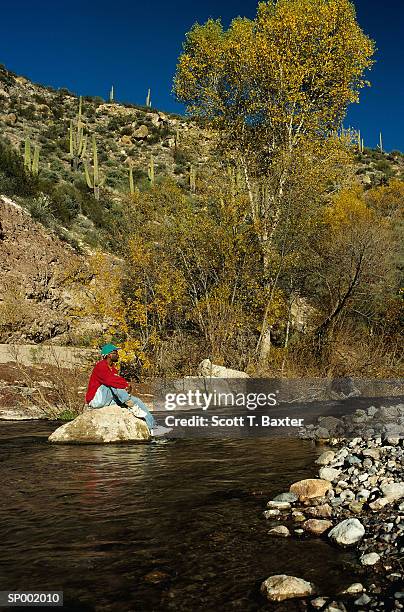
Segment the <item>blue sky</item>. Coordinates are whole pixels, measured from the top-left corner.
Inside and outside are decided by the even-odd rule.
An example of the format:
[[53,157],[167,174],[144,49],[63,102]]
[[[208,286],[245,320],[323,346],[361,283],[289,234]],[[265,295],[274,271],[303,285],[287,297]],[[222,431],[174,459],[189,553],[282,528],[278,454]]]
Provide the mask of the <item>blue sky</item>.
[[[99,95],[105,98],[114,83],[116,99],[144,105],[148,87],[152,88],[152,105],[165,111],[184,112],[183,107],[176,103],[171,93],[172,80],[184,35],[196,21],[203,23],[210,17],[221,18],[226,26],[237,14],[254,18],[257,2],[250,0],[208,0],[198,3],[181,0],[176,3],[159,1],[149,2],[136,2],[128,0],[57,0],[20,1],[16,4],[4,1],[1,12],[0,33],[0,61],[13,71],[26,76],[36,82],[69,89],[78,94]],[[377,62],[368,75],[373,87],[362,90],[360,103],[350,106],[345,125],[361,129],[366,146],[376,146],[381,129],[385,148],[404,150],[404,87],[403,70],[404,0],[355,0],[359,22],[363,30],[377,42]]]

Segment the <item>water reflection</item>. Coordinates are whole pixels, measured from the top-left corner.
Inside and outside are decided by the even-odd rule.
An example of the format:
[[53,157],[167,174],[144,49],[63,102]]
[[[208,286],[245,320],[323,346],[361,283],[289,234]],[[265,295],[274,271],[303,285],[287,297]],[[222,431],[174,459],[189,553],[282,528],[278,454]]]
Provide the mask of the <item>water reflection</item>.
[[291,573],[316,582],[324,592],[332,592],[355,578],[352,568],[343,564],[354,562],[352,553],[337,553],[323,540],[276,540],[267,535],[269,524],[262,516],[263,505],[270,496],[287,489],[292,481],[312,475],[316,450],[308,443],[291,439],[197,440],[172,441],[162,444],[109,446],[52,446],[45,441],[52,428],[51,424],[19,423],[0,427],[0,475],[4,493],[0,511],[2,547],[0,551],[0,589],[64,589],[68,609],[125,610],[235,610],[269,609],[256,586],[272,573]]

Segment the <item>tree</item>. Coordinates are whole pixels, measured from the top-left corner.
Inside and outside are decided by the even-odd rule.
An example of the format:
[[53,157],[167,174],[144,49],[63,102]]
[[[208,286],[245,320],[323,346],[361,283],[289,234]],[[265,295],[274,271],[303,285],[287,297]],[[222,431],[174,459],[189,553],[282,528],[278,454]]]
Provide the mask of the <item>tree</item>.
[[[240,17],[233,20],[228,30],[224,30],[219,20],[209,20],[203,25],[196,24],[186,36],[174,81],[174,91],[178,99],[187,105],[188,112],[205,120],[218,131],[221,148],[243,172],[250,205],[250,219],[256,229],[261,248],[264,277],[269,278],[274,235],[290,194],[286,198],[287,184],[294,169],[296,156],[309,149],[312,160],[327,159],[327,138],[340,127],[348,104],[358,101],[359,89],[369,83],[363,79],[364,70],[371,66],[374,45],[357,24],[354,5],[348,0],[272,0],[259,4],[255,21]],[[266,322],[264,318],[260,338],[261,358],[265,358],[268,349]]]

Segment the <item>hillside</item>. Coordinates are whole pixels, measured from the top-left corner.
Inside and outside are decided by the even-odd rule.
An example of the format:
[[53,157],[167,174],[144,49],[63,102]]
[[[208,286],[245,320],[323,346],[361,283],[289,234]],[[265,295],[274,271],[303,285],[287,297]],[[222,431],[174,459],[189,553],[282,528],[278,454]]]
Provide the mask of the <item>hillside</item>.
[[[42,343],[51,342],[87,346],[110,338],[127,346],[129,362],[136,357],[139,371],[174,373],[190,372],[206,356],[230,366],[254,372],[257,356],[257,341],[268,298],[271,304],[271,373],[283,372],[291,343],[290,373],[295,374],[334,371],[344,373],[396,372],[397,331],[400,319],[399,264],[398,245],[404,157],[399,151],[387,153],[365,147],[361,153],[352,144],[353,164],[336,166],[337,183],[319,188],[320,170],[315,196],[310,184],[290,183],[291,195],[298,221],[289,232],[290,258],[281,263],[282,228],[290,227],[287,217],[283,218],[273,239],[274,291],[269,286],[262,267],[262,256],[248,208],[248,196],[233,168],[223,166],[215,149],[216,135],[192,120],[145,107],[107,102],[98,97],[78,97],[64,89],[57,90],[30,82],[0,66],[0,342]],[[324,364],[315,355],[310,334],[338,312],[341,304],[344,312],[331,332],[339,338]],[[352,263],[359,257],[361,275],[353,276]],[[361,244],[367,244],[365,260],[357,251]],[[390,357],[385,357],[384,334],[389,344]],[[324,205],[336,214],[324,217]],[[100,183],[96,187],[97,159]],[[388,239],[391,249],[385,251],[384,241]]]

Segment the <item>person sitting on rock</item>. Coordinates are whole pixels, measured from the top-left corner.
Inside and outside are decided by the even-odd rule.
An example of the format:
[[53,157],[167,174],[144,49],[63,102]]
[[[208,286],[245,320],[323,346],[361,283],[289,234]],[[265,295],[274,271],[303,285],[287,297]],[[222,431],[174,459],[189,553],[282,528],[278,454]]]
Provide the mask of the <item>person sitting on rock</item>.
[[94,367],[90,376],[88,387],[85,398],[87,405],[91,408],[96,409],[115,404],[127,409],[135,416],[145,420],[151,431],[155,425],[155,421],[152,415],[144,403],[138,398],[130,394],[131,388],[131,383],[121,376],[114,365],[119,359],[118,354],[120,348],[112,344],[107,344],[101,347],[101,351],[102,358]]

